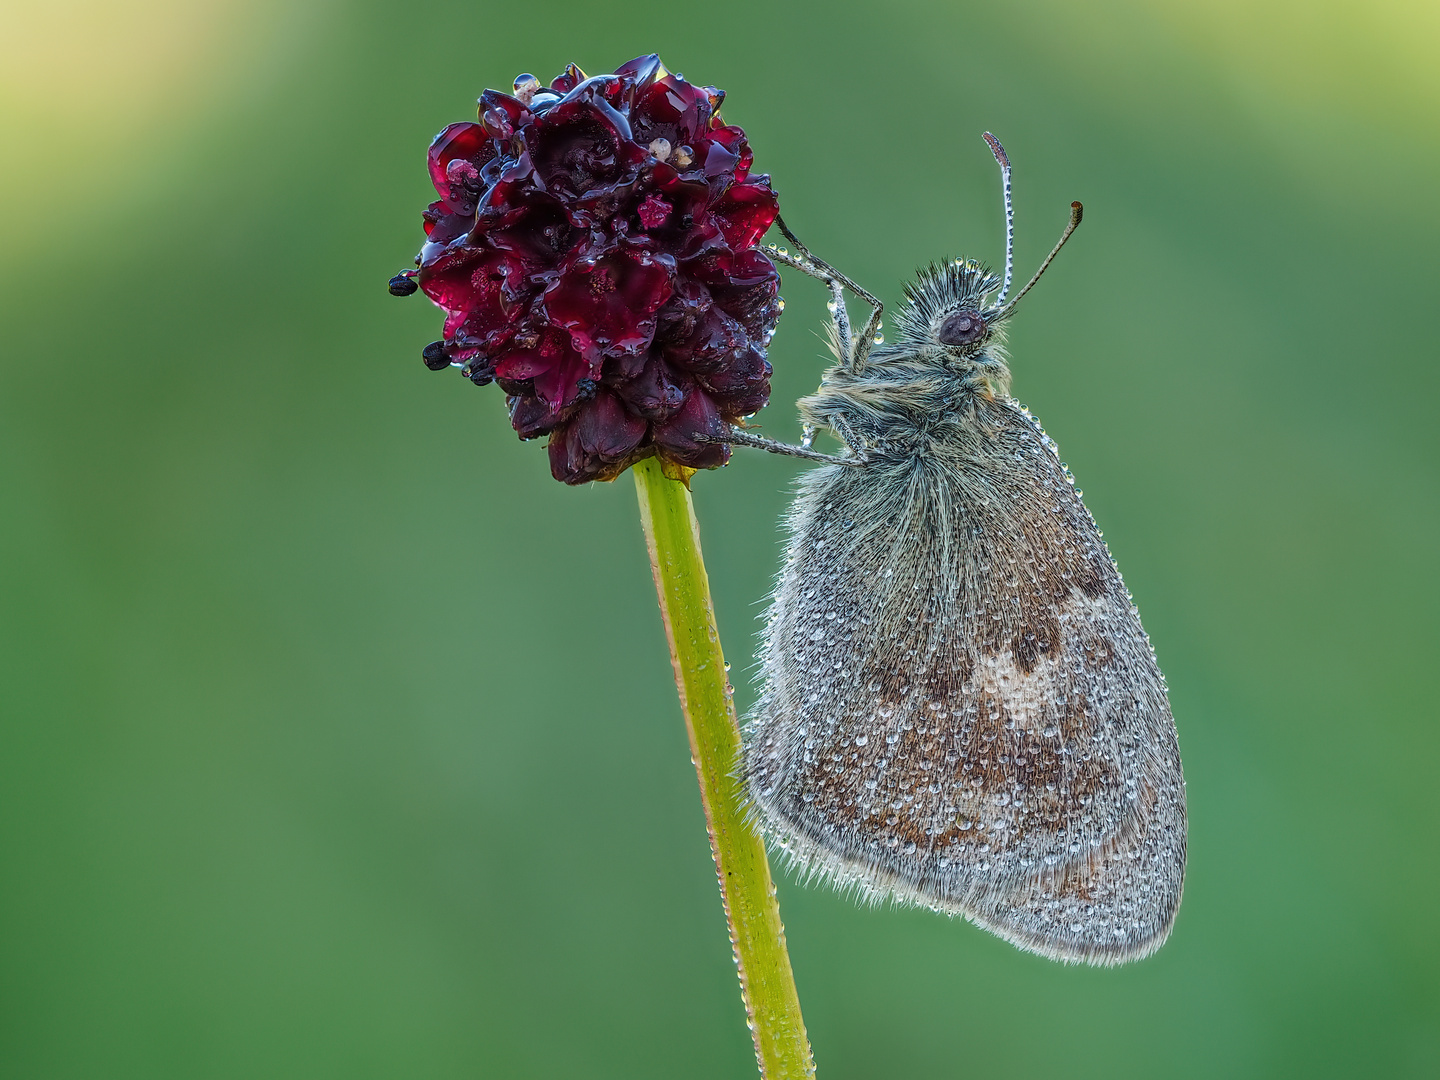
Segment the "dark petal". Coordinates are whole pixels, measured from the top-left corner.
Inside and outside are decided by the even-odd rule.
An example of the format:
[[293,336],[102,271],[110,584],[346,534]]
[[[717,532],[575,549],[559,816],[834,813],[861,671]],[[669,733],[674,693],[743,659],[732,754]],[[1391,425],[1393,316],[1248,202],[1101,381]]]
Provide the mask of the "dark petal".
[[534,397],[534,388],[532,380],[511,380],[497,374],[494,382],[508,395],[514,397]]
[[472,304],[475,290],[471,280],[473,272],[484,253],[482,249],[469,248],[460,243],[449,247],[437,244],[427,244],[422,252],[418,281],[421,288],[434,303],[452,313],[465,310]]
[[761,350],[752,347],[732,364],[700,377],[700,382],[710,391],[721,414],[729,421],[757,412],[769,402],[772,369]]
[[739,155],[718,141],[710,140],[706,149],[704,164],[704,171],[707,177],[716,177],[725,176],[733,178],[739,162]]
[[685,212],[697,214],[703,211],[710,198],[710,187],[701,179],[682,175],[669,163],[658,163],[653,168],[652,177],[657,189],[673,204],[682,207]]
[[587,470],[585,457],[571,421],[552,432],[547,448],[553,479],[567,484],[577,485],[596,479],[595,474]]
[[758,178],[730,186],[713,208],[728,245],[735,251],[741,251],[754,246],[771,226],[778,212],[778,201],[767,180]]
[[729,126],[715,122],[707,136],[713,141],[719,143],[727,148],[738,157],[734,173],[734,180],[745,180],[753,160],[753,152],[749,145],[741,128],[734,126]]
[[706,286],[678,274],[675,283],[675,291],[657,313],[654,343],[664,346],[683,345],[688,349],[688,344],[700,319],[711,306],[711,295]]
[[705,392],[698,389],[688,395],[682,408],[668,420],[653,427],[652,436],[663,457],[691,468],[715,468],[729,460],[730,448],[728,444],[696,441],[696,436],[705,435],[720,437],[728,434],[729,425],[724,421],[715,405]]
[[521,257],[527,274],[534,274],[554,267],[575,245],[580,238],[569,220],[562,202],[544,193],[529,191],[523,201],[517,198],[509,210],[487,209],[484,221],[487,241],[494,247],[512,252]]
[[571,405],[580,397],[580,380],[598,378],[600,365],[589,363],[572,347],[569,334],[547,327],[543,332],[524,330],[517,334],[507,351],[496,358],[495,369],[498,377],[511,381],[532,380],[535,394],[556,410]]
[[517,128],[523,124],[529,115],[523,103],[511,95],[488,89],[479,98],[479,113],[482,124],[491,138],[503,144],[509,141]]
[[618,67],[615,72],[616,76],[628,77],[636,89],[643,89],[656,79],[668,73],[657,54],[648,54],[636,58]]
[[649,185],[642,173],[648,152],[628,141],[621,143],[617,158],[619,169],[613,180],[596,183],[586,191],[575,197],[574,209],[594,216],[597,221],[603,221],[612,233],[623,234],[629,229],[631,217]]
[[[523,139],[517,139],[511,146],[519,145],[518,155],[498,159],[502,167],[497,170],[491,169],[486,171],[487,181],[491,186],[479,204],[482,211],[502,198],[501,191],[516,191],[515,185],[524,185],[520,190],[527,191],[531,188],[543,191],[545,186],[535,172],[532,154]],[[534,127],[527,129],[525,134],[528,139]]]
[[486,232],[513,220],[520,214],[547,206],[558,208],[563,214],[566,204],[566,200],[547,193],[535,184],[533,172],[512,177],[507,169],[507,175],[497,180],[479,204],[477,216],[477,227]]
[[537,395],[558,407],[568,407],[581,397],[581,381],[598,377],[598,365],[591,365],[577,355],[566,356],[566,360],[534,378],[534,382]]
[[763,340],[774,328],[779,318],[779,275],[772,263],[759,250],[751,249],[734,256],[722,256],[698,262],[695,276],[707,284],[717,305],[740,321],[754,339]]
[[663,420],[674,414],[684,403],[686,392],[683,382],[658,355],[651,353],[638,376],[614,387],[614,392],[632,414],[651,421]]
[[562,94],[567,94],[586,79],[584,72],[571,62],[566,68],[564,72],[552,81],[551,88]]
[[547,190],[558,195],[576,197],[618,178],[624,166],[621,156],[621,144],[628,141],[628,129],[622,132],[623,118],[605,103],[581,98],[562,101],[537,120],[527,135],[531,159]]
[[[475,200],[479,193],[479,184],[467,189],[466,180],[478,180],[480,166],[495,156],[495,148],[481,125],[470,122],[450,124],[436,136],[429,147],[428,164],[431,179],[447,211],[451,213],[473,213]],[[451,169],[453,162],[464,168],[452,174]]]
[[624,125],[622,129],[627,139],[632,137],[627,114],[630,107],[629,97],[633,83],[627,78],[606,73],[588,80],[588,85],[582,93],[586,92],[603,101],[616,111],[623,120]]
[[695,330],[687,340],[666,350],[667,359],[691,372],[700,373],[712,373],[742,361],[751,343],[750,335],[740,322],[718,307],[712,305],[698,321]]
[[614,395],[602,390],[577,414],[575,428],[585,450],[609,461],[616,461],[626,456],[638,446],[648,427],[643,420],[628,415]]
[[[711,100],[703,90],[672,74],[665,74],[643,89],[637,88],[632,109],[632,120],[636,129],[636,141],[648,142],[657,137],[666,137],[674,147],[694,143],[708,127],[711,115]],[[640,138],[643,129],[646,138]]]
[[650,345],[655,327],[655,312],[671,294],[673,266],[668,258],[652,258],[646,253],[616,252],[594,261],[576,261],[545,293],[543,301],[553,323],[569,330],[576,348],[591,358],[635,354]]
[[512,396],[507,396],[507,406],[513,427],[521,439],[528,440],[550,433],[560,421],[555,411],[545,402],[534,396]]
[[484,304],[447,318],[445,323],[448,339],[457,358],[469,360],[480,354],[492,355],[507,347],[518,331],[516,322],[502,305]]
[[552,474],[558,479],[571,484],[612,478],[632,462],[647,430],[646,421],[628,415],[614,396],[602,390],[578,411],[575,417],[553,434],[550,444]]
[[437,201],[431,204],[423,214],[427,242],[422,251],[422,259],[428,250],[432,256],[455,240],[466,235],[474,225],[474,215],[453,214],[446,210],[444,202]]
[[455,245],[429,262],[422,262],[419,284],[431,300],[447,311],[446,336],[450,338],[461,325],[470,324],[470,336],[480,338],[508,325],[523,313],[527,290],[523,266],[513,255]]
[[663,249],[672,252],[678,260],[692,260],[711,252],[721,253],[726,247],[720,221],[706,209],[711,194],[708,185],[697,179],[682,178],[670,166],[658,166],[652,171],[657,191],[675,208],[660,225],[649,230],[649,234]]
[[712,253],[723,253],[729,250],[717,220],[709,214],[685,231],[682,241],[675,245],[677,259],[691,259]]
[[618,386],[629,380],[640,376],[648,360],[649,352],[643,350],[636,353],[614,357],[605,357],[602,362],[602,370],[608,383]]

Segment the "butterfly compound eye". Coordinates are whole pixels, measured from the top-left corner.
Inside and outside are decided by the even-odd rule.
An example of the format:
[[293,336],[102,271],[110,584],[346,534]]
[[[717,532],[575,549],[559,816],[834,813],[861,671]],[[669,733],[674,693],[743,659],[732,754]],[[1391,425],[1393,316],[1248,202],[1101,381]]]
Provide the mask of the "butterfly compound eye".
[[944,345],[959,346],[973,344],[985,335],[987,327],[985,321],[977,311],[961,311],[952,314],[943,321],[938,331],[938,340]]

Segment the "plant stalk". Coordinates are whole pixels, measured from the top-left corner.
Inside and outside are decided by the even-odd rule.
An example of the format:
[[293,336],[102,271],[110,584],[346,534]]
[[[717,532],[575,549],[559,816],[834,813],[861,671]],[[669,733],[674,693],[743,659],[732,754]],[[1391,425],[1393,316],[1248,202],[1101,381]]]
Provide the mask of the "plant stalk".
[[689,739],[741,988],[761,1075],[764,1080],[797,1080],[814,1076],[814,1064],[805,1029],[764,843],[746,812],[739,766],[742,742],[715,619],[692,500],[686,483],[666,477],[657,458],[646,459],[634,467],[641,517]]

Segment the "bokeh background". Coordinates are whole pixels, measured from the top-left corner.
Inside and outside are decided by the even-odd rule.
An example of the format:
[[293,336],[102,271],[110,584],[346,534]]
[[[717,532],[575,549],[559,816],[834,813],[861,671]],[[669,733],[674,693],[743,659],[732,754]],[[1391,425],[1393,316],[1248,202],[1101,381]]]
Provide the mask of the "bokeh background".
[[[1428,1077],[1440,1074],[1436,673],[1440,494],[1435,253],[1440,247],[1440,9],[1425,0],[1150,0],[975,2],[544,3],[4,0],[0,17],[0,1068],[5,1078],[746,1077],[754,1068],[629,480],[571,491],[549,480],[543,447],[514,440],[498,393],[420,365],[440,320],[422,296],[395,301],[383,284],[418,248],[428,137],[523,70],[549,78],[572,59],[593,74],[650,50],[697,82],[719,84],[810,246],[891,301],[914,266],[945,254],[1000,258],[999,180],[979,132],[998,132],[1016,164],[1019,274],[1029,274],[1081,198],[1087,221],[1012,330],[1015,388],[1061,446],[1135,593],[1171,684],[1189,783],[1192,853],[1187,894],[1172,941],[1153,959],[1119,970],[1065,969],[926,911],[863,908],[781,876],[781,902],[821,1077]],[[801,463],[744,452],[694,485],[722,630],[745,706],[760,602],[778,562],[776,522]],[[793,402],[821,372],[821,290],[789,275],[767,433],[796,438]]]

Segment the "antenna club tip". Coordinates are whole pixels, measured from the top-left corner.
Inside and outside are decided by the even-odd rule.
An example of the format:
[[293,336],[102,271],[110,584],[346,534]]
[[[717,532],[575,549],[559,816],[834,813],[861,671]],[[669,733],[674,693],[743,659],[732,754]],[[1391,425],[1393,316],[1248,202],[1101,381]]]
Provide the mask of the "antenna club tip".
[[1083,205],[1078,201],[1071,202],[1071,219],[1072,227],[1077,226],[1081,222],[1083,215]]
[[989,132],[984,132],[982,136],[991,150],[997,161],[1003,168],[1008,169],[1011,167],[1009,159],[1003,147],[997,138]]

